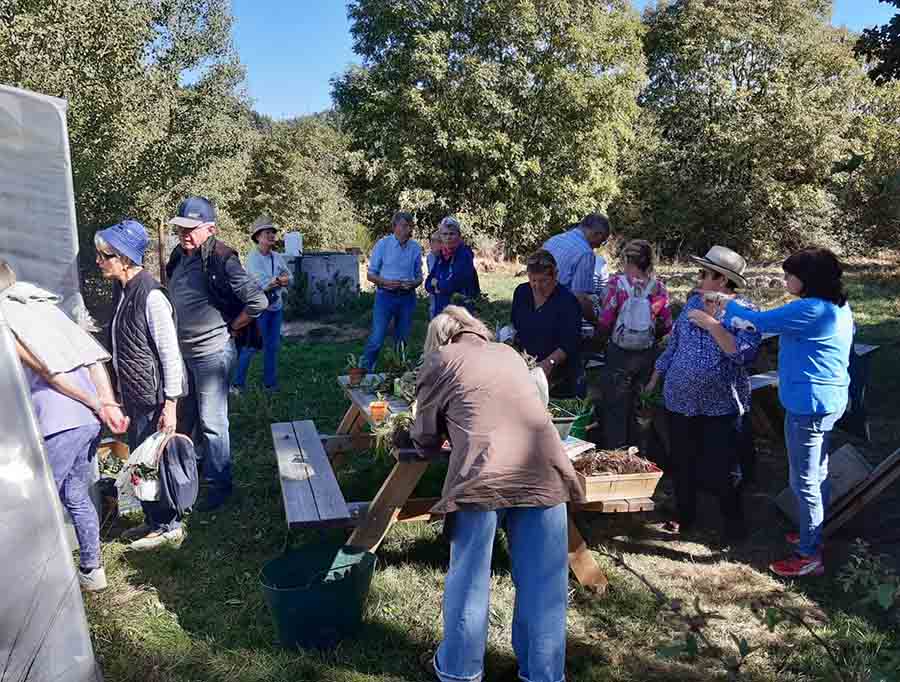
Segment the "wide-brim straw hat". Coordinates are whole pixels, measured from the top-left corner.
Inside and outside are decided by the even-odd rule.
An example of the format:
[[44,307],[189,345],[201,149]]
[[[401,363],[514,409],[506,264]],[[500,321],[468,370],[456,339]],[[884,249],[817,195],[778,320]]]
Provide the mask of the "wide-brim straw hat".
[[746,268],[746,260],[734,251],[725,247],[716,245],[710,248],[704,257],[690,256],[694,261],[706,268],[719,273],[740,286],[747,286],[747,281],[743,275]]
[[257,234],[261,231],[268,229],[278,230],[279,228],[275,225],[273,223],[272,219],[267,215],[263,214],[256,219],[249,229],[249,237],[254,241]]

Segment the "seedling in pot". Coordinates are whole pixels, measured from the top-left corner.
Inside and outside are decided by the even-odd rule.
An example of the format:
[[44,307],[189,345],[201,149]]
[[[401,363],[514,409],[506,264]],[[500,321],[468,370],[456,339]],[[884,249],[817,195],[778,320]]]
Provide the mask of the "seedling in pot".
[[367,373],[368,369],[363,365],[364,357],[361,355],[358,356],[352,353],[347,355],[347,361],[346,370],[348,374],[350,385],[357,386],[361,383],[362,379]]

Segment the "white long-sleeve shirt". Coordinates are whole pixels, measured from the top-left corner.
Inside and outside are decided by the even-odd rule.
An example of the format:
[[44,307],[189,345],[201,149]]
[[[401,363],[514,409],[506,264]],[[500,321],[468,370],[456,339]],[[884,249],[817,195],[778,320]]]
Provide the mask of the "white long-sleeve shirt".
[[[148,294],[145,312],[149,332],[156,346],[162,366],[164,396],[168,399],[177,399],[183,395],[183,363],[173,316],[173,308],[165,294],[157,289]],[[113,366],[118,374],[118,358],[115,334],[112,334],[113,358]],[[111,323],[114,327],[125,297],[122,296]]]

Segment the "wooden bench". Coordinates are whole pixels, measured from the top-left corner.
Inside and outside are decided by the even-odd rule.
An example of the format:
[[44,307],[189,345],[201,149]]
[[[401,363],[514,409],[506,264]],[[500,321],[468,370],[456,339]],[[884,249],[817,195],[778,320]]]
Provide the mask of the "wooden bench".
[[311,528],[340,527],[352,524],[350,513],[319,435],[313,422],[307,420],[272,424],[271,428],[287,522],[290,528]]

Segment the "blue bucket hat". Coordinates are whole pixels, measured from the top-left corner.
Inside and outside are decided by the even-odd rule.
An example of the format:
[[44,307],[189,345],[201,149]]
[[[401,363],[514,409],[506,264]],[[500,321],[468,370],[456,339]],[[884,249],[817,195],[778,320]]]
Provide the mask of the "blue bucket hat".
[[98,236],[119,253],[127,257],[137,265],[142,265],[143,256],[149,240],[146,230],[141,223],[131,219],[128,219],[98,232]]
[[188,229],[193,229],[203,224],[216,222],[216,212],[212,203],[206,197],[190,196],[180,203],[178,208],[177,215],[169,221],[169,224]]

